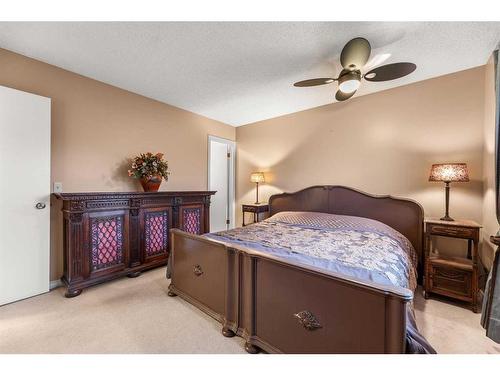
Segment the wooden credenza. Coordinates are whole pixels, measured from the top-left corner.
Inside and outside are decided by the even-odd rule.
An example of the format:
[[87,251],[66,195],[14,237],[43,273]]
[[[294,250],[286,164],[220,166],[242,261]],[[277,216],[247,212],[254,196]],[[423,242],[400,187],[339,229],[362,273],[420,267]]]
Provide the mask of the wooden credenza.
[[57,198],[63,201],[63,225],[64,271],[62,280],[67,286],[66,297],[76,297],[84,288],[122,276],[137,277],[141,271],[165,265],[168,259],[170,242],[169,229],[176,228],[195,234],[202,234],[209,231],[209,215],[210,197],[216,192],[210,191],[184,191],[178,192],[134,193],[70,193],[54,194]]

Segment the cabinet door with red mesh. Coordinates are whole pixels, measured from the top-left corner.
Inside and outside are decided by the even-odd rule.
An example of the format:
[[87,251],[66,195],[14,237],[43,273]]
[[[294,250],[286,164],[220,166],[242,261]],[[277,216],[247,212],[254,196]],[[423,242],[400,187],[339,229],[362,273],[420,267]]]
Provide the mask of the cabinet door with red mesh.
[[169,247],[169,230],[172,226],[172,211],[171,207],[163,207],[159,208],[142,209],[141,217],[141,243],[143,262],[164,261],[168,255]]
[[193,234],[201,234],[205,233],[204,226],[204,208],[203,204],[194,204],[190,205],[180,206],[179,213],[179,224],[180,229],[186,232]]
[[128,212],[123,210],[116,211],[96,212],[88,213],[87,228],[88,241],[85,243],[90,247],[90,251],[85,253],[88,257],[87,264],[90,276],[96,277],[109,272],[114,272],[118,269],[124,269],[128,263],[128,229],[129,223]]

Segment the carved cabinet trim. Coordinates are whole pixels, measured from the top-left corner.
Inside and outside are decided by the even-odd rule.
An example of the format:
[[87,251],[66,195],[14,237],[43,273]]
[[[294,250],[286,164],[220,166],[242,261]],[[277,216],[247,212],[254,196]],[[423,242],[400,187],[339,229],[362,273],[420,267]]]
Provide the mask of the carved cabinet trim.
[[170,242],[170,229],[177,228],[198,234],[209,232],[209,197],[216,193],[212,191],[185,191],[179,192],[134,193],[72,193],[54,194],[58,199],[62,200],[63,223],[64,271],[62,279],[68,289],[66,296],[73,297],[79,294],[82,289],[123,275],[138,276],[141,271],[165,265],[168,259]]

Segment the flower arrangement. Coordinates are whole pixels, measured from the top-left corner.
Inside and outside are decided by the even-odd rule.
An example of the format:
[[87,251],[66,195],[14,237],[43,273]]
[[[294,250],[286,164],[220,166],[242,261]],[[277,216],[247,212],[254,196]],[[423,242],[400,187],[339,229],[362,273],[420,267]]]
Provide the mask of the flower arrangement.
[[128,176],[139,179],[145,191],[157,191],[163,178],[167,181],[170,173],[168,170],[168,162],[163,159],[163,153],[158,153],[154,155],[151,152],[143,153],[133,158],[131,167],[128,171]]

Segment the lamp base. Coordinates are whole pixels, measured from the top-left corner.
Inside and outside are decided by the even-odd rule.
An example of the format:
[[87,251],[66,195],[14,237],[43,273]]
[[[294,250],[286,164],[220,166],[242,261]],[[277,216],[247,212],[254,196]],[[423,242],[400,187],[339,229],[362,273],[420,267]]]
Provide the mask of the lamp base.
[[440,219],[440,220],[447,221],[454,221],[454,219],[449,216],[449,201],[450,183],[447,181],[445,181],[445,216],[441,218]]
[[455,221],[454,219],[447,215],[441,218],[440,219],[440,220],[447,221]]

